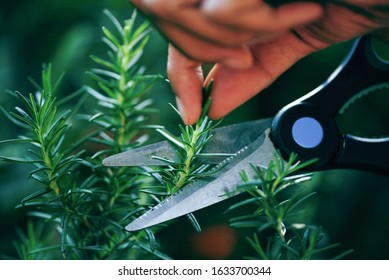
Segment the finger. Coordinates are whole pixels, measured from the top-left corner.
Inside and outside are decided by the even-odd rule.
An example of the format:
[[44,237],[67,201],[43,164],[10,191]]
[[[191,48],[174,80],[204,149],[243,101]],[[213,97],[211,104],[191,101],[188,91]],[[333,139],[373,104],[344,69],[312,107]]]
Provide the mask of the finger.
[[211,71],[207,77],[205,83],[206,85],[211,79],[213,80],[212,89],[212,102],[209,114],[210,118],[214,119],[218,119],[224,116],[257,94],[272,83],[278,77],[298,60],[314,50],[300,41],[294,35],[289,34],[272,42],[251,46],[255,56],[255,63],[251,68],[244,70],[235,70],[220,64],[216,65]]
[[213,22],[196,7],[192,8],[181,9],[179,13],[172,14],[170,18],[169,17],[169,22],[173,24],[183,30],[200,39],[223,46],[237,46],[252,41],[256,37],[256,33],[252,32],[238,30],[232,29],[228,26],[223,25]]
[[262,1],[258,0],[227,0],[223,1],[215,0],[207,0],[202,2],[201,8],[206,15],[212,20],[220,24],[246,32],[256,32],[260,33],[287,30],[294,27],[311,22],[319,18],[324,13],[323,9],[318,3],[296,2],[283,5],[277,8],[274,8]]
[[163,22],[165,23],[157,23],[158,27],[168,38],[180,52],[184,54],[192,60],[197,61],[213,63],[222,63],[236,69],[245,69],[250,67],[253,63],[253,59],[251,54],[247,47],[242,46],[236,47],[222,47],[200,39],[170,24]]
[[195,123],[201,114],[203,75],[201,64],[187,58],[171,45],[169,45],[168,67],[167,72],[173,90],[176,95],[177,107],[185,124],[191,124]]
[[139,9],[146,13],[152,19],[171,24],[193,35],[198,37],[202,40],[206,40],[218,44],[230,46],[236,46],[250,41],[254,38],[255,34],[232,30],[231,28],[212,22],[208,18],[199,8],[199,0],[177,0],[173,1],[169,0],[132,0],[133,4]]

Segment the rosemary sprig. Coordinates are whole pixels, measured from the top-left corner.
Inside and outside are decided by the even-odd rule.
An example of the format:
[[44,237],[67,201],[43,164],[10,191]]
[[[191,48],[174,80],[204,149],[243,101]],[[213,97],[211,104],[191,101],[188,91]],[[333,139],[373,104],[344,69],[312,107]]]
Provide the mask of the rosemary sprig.
[[[173,194],[196,178],[202,176],[209,176],[210,165],[207,164],[202,154],[203,149],[212,136],[212,130],[220,124],[222,120],[219,120],[215,122],[209,119],[207,115],[211,102],[211,98],[208,98],[203,107],[202,114],[201,116],[195,125],[178,125],[181,132],[179,137],[175,136],[164,128],[158,128],[157,131],[165,138],[174,144],[180,152],[180,158],[178,162],[174,162],[169,159],[159,158],[159,159],[168,163],[168,168],[161,170],[164,179],[163,181],[169,195]],[[205,95],[207,95],[210,88],[210,86],[204,89]],[[180,117],[180,113],[173,105],[172,107]],[[213,156],[213,154],[207,154],[207,156]],[[219,170],[213,169],[214,173]]]
[[[145,94],[149,91],[156,81],[162,77],[158,75],[144,75],[145,68],[139,65],[139,59],[142,57],[144,48],[148,41],[149,26],[148,22],[143,22],[140,26],[136,27],[136,12],[134,12],[131,18],[126,21],[123,27],[109,11],[105,10],[105,14],[109,17],[115,28],[117,35],[109,29],[105,27],[102,28],[104,35],[103,41],[108,47],[107,58],[103,58],[92,55],[91,59],[100,67],[92,69],[86,73],[95,81],[95,86],[87,86],[87,92],[97,101],[99,106],[94,115],[90,116],[86,116],[89,120],[101,128],[102,130],[99,136],[94,138],[95,142],[108,146],[108,149],[99,151],[94,157],[98,157],[103,154],[108,154],[117,153],[142,144],[148,139],[144,133],[140,135],[139,130],[143,129],[149,118],[155,111],[151,106],[153,102],[150,98],[145,98]],[[107,133],[108,130],[114,134]]]
[[[204,104],[201,116],[195,125],[178,125],[181,132],[180,136],[176,136],[164,128],[158,127],[156,130],[166,139],[176,146],[180,156],[178,160],[173,160],[168,158],[156,157],[155,158],[165,162],[167,166],[149,172],[159,183],[161,187],[145,186],[144,191],[152,195],[157,203],[166,197],[173,194],[194,180],[199,177],[209,176],[219,171],[222,166],[219,168],[214,168],[206,162],[204,155],[202,151],[212,136],[212,130],[218,126],[222,120],[214,121],[210,120],[207,115],[211,102],[211,98],[208,98]],[[196,231],[201,232],[201,228],[193,214],[186,215]],[[211,88],[211,85],[204,89],[204,95],[207,96]],[[181,117],[180,113],[175,107],[171,105],[177,114]],[[206,156],[213,156],[214,154],[210,153]],[[216,157],[221,154],[215,154]],[[160,190],[162,186],[163,191]]]
[[102,199],[94,204],[92,210],[103,219],[92,219],[91,223],[96,230],[86,233],[92,245],[97,245],[102,249],[94,254],[100,259],[116,257],[139,258],[143,254],[151,253],[158,257],[165,256],[157,250],[157,244],[152,230],[141,231],[136,234],[124,231],[125,219],[129,213],[136,213],[143,210],[142,201],[147,200],[149,195],[140,190],[142,185],[147,184],[148,180],[140,169],[123,167],[115,168],[108,168],[102,165],[102,159],[107,155],[111,155],[143,144],[148,141],[149,135],[144,132],[150,117],[155,111],[151,106],[153,101],[145,96],[159,78],[159,75],[144,75],[145,68],[138,64],[148,40],[149,22],[144,22],[138,25],[136,21],[136,11],[123,25],[108,11],[104,11],[116,29],[116,33],[103,26],[104,37],[103,41],[108,47],[107,58],[91,56],[91,59],[100,67],[92,69],[88,74],[95,82],[93,86],[88,86],[87,91],[97,102],[97,107],[94,115],[84,115],[85,119],[99,128],[88,140],[106,146],[83,162],[94,171],[88,178],[90,188],[100,195]]
[[[57,105],[62,102],[56,99],[58,86],[62,76],[54,84],[52,76],[52,67],[50,63],[42,70],[42,85],[33,82],[37,89],[35,94],[30,94],[26,97],[18,92],[14,93],[24,108],[17,107],[15,112],[6,113],[9,119],[23,128],[25,134],[16,139],[5,140],[0,143],[21,143],[28,147],[29,153],[20,158],[2,156],[1,159],[9,162],[27,164],[34,168],[27,175],[44,187],[25,197],[18,207],[28,207],[33,210],[29,214],[41,221],[46,221],[56,225],[55,231],[61,241],[57,246],[48,246],[49,240],[37,242],[31,242],[36,236],[32,230],[37,229],[42,229],[42,225],[34,226],[29,223],[28,238],[23,238],[28,243],[20,244],[18,250],[23,258],[33,258],[32,254],[40,258],[46,258],[50,256],[57,258],[58,254],[54,253],[50,255],[48,248],[59,251],[64,258],[68,258],[69,223],[69,219],[78,208],[77,201],[80,197],[83,189],[76,189],[76,183],[78,179],[77,168],[79,168],[83,151],[77,143],[69,143],[68,138],[71,127],[71,119],[84,99],[80,100],[79,105],[74,106],[74,111],[68,110],[62,111]],[[84,91],[80,90],[71,96],[78,96]],[[42,247],[33,247],[33,245]],[[31,250],[26,252],[27,248]]]
[[260,168],[252,166],[255,175],[250,179],[245,171],[241,175],[244,182],[238,186],[238,190],[245,191],[251,195],[251,197],[235,204],[227,210],[232,211],[251,204],[256,209],[253,213],[232,218],[230,221],[231,226],[239,228],[251,228],[254,230],[253,237],[248,237],[247,240],[256,253],[258,259],[311,259],[322,252],[337,246],[339,244],[333,244],[326,246],[320,243],[324,235],[321,227],[307,224],[296,219],[301,218],[301,207],[305,201],[314,195],[314,192],[304,192],[300,184],[311,179],[311,174],[301,174],[301,170],[312,164],[315,160],[304,162],[296,162],[297,154],[292,154],[286,165],[277,153],[267,168]]
[[[64,136],[70,128],[69,120],[71,116],[71,111],[59,112],[56,105],[57,101],[54,95],[54,93],[60,83],[61,77],[55,84],[52,80],[52,67],[50,63],[42,70],[42,86],[38,86],[36,93],[25,97],[20,92],[8,92],[18,98],[24,108],[16,107],[14,112],[7,113],[3,108],[2,110],[10,120],[28,131],[26,136],[22,136],[18,139],[11,139],[0,142],[1,144],[10,143],[31,144],[30,155],[23,158],[6,157],[2,155],[1,159],[9,162],[30,164],[36,167],[29,174],[32,178],[44,185],[57,196],[67,191],[59,181],[71,171],[80,160],[77,155],[72,154],[75,147],[68,149],[64,147]],[[34,194],[39,197],[47,191],[41,191]],[[25,199],[24,204],[29,200]]]

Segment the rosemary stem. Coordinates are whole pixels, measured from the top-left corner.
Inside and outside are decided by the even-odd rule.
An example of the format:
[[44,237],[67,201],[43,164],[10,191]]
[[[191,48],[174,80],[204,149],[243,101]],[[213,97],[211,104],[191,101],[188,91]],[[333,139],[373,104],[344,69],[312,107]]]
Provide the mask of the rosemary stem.
[[192,136],[191,142],[189,146],[187,147],[186,152],[186,158],[184,162],[184,170],[179,172],[179,177],[172,191],[173,193],[180,189],[182,187],[183,187],[186,182],[187,177],[190,171],[191,163],[195,155],[196,151],[196,144],[198,140],[198,130],[197,127]]

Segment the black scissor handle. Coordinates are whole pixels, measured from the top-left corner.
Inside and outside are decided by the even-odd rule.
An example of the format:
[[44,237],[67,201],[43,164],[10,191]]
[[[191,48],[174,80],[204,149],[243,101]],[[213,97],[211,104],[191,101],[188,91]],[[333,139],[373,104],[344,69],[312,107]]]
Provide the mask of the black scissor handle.
[[377,139],[356,137],[351,135],[341,135],[335,118],[344,104],[358,93],[373,86],[389,83],[389,62],[381,58],[376,52],[373,46],[373,40],[371,36],[365,36],[357,39],[347,57],[328,79],[321,85],[306,95],[281,109],[274,119],[272,126],[272,139],[275,145],[280,151],[284,158],[288,158],[292,152],[296,153],[300,160],[317,159],[316,164],[312,167],[317,170],[323,169],[348,168],[377,171],[389,174],[389,137]]

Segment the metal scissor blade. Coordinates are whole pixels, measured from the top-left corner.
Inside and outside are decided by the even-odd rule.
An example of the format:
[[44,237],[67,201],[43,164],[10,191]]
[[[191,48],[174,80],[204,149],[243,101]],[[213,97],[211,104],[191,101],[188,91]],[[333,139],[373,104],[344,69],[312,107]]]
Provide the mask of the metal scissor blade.
[[239,151],[237,155],[226,160],[227,165],[212,176],[201,179],[189,185],[174,195],[168,198],[135,220],[126,227],[126,230],[131,231],[140,230],[184,215],[217,203],[239,193],[235,188],[242,180],[239,174],[244,170],[249,177],[255,175],[251,165],[263,167],[267,167],[274,157],[276,150],[269,137],[270,129],[267,129],[258,139],[248,146]]
[[108,166],[157,166],[166,165],[166,162],[159,160],[153,157],[159,157],[166,158],[172,161],[179,161],[179,155],[176,147],[171,142],[167,141],[162,141],[156,143],[124,152],[108,157],[103,160],[103,165]]
[[[272,119],[264,119],[235,124],[214,129],[212,132],[213,136],[207,143],[202,152],[205,154],[224,154],[226,155],[212,156],[204,158],[208,164],[217,164],[226,159],[229,155],[234,154],[257,139],[266,128],[270,127]],[[160,157],[168,159],[172,161],[178,161],[179,159],[178,149],[170,141],[163,141],[156,143],[117,154],[104,159],[103,164],[107,166],[158,166],[165,165],[168,163],[154,158],[156,157]]]

